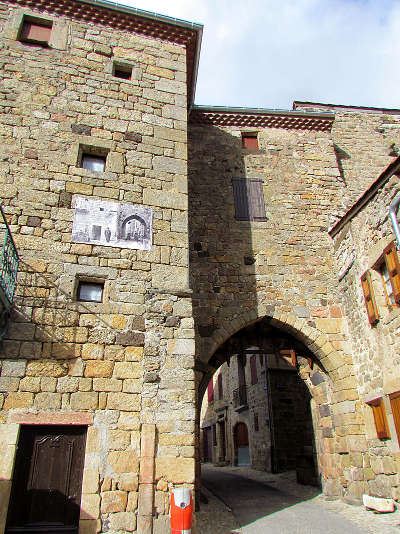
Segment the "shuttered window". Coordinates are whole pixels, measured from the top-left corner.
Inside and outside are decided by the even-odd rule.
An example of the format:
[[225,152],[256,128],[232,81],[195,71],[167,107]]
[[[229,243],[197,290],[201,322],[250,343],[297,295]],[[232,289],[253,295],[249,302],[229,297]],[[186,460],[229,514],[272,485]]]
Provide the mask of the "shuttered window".
[[382,440],[390,439],[390,433],[386,416],[384,403],[382,397],[369,402],[368,403],[371,407],[373,412],[374,420],[377,433],[377,437]]
[[385,264],[387,271],[387,276],[391,286],[392,290],[391,294],[393,299],[396,304],[400,304],[400,266],[399,261],[398,254],[395,243],[391,243],[384,251],[384,258]]
[[256,355],[252,355],[250,359],[251,380],[251,385],[257,384],[258,380],[257,371],[257,362]]
[[267,220],[265,209],[265,206],[263,190],[263,181],[260,179],[252,179],[234,178],[232,180],[234,196],[235,210],[235,217],[237,220],[254,221],[263,221]]
[[253,150],[258,150],[258,141],[257,134],[250,134],[242,133],[242,147],[246,149]]
[[368,270],[361,278],[362,287],[368,316],[369,322],[373,325],[377,323],[379,319],[379,315],[375,301],[371,279],[371,275]]
[[51,21],[45,21],[38,19],[32,19],[28,17],[24,17],[19,37],[20,41],[36,44],[43,46],[47,46],[49,42],[51,34],[52,26]]
[[207,392],[208,394],[208,402],[212,402],[214,397],[214,390],[213,385],[213,381],[212,378],[208,384]]
[[221,400],[223,397],[223,387],[222,376],[221,372],[218,376],[218,391],[219,399]]
[[400,391],[396,392],[389,395],[391,405],[394,422],[399,443],[400,445]]

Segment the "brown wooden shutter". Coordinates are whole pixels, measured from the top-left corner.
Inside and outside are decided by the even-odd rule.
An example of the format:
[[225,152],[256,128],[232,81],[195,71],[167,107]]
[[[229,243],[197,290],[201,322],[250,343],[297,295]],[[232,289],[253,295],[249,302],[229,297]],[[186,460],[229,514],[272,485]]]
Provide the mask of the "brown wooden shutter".
[[258,150],[258,139],[256,135],[249,135],[243,134],[242,137],[242,144],[243,148],[249,149],[252,150]]
[[390,439],[390,433],[386,416],[384,403],[382,397],[369,402],[368,403],[371,407],[373,411],[374,420],[377,433],[377,437],[382,440],[385,439]]
[[362,275],[361,280],[367,311],[369,322],[373,325],[377,323],[379,319],[379,315],[374,296],[371,278],[371,273],[368,271]]
[[213,380],[212,378],[208,384],[207,390],[208,394],[208,402],[212,402],[213,401],[214,393],[213,384]]
[[221,372],[218,376],[218,391],[219,399],[221,400],[223,397],[223,387],[222,376]]
[[49,25],[44,23],[36,22],[37,21],[24,20],[22,27],[20,36],[20,40],[33,43],[44,45],[48,44],[51,34],[51,22]]
[[250,220],[250,211],[248,194],[247,185],[247,180],[242,178],[233,178],[232,181],[234,195],[235,211],[235,219],[239,220],[243,220],[247,221]]
[[263,181],[259,179],[248,179],[248,188],[249,190],[248,197],[250,200],[250,204],[251,220],[260,221],[267,220],[266,216],[265,207],[263,188]]
[[250,359],[251,380],[251,385],[257,384],[258,380],[257,373],[257,364],[256,355],[252,355]]
[[389,395],[392,411],[394,421],[397,435],[399,443],[400,445],[400,390],[399,392],[393,393]]
[[394,296],[396,303],[400,304],[400,265],[398,257],[398,253],[394,242],[384,249],[384,257],[393,290]]

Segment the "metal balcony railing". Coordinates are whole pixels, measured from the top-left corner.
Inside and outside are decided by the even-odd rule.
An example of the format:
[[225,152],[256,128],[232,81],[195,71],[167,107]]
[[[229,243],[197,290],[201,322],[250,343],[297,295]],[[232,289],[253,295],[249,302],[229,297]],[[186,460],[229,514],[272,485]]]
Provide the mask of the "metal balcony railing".
[[0,257],[0,294],[2,293],[8,301],[3,304],[8,305],[12,303],[16,287],[19,258],[15,244],[12,237],[11,232],[5,217],[2,207],[0,205],[0,239],[2,243],[2,247]]
[[234,409],[247,406],[247,389],[246,385],[241,385],[241,386],[233,391],[233,401]]

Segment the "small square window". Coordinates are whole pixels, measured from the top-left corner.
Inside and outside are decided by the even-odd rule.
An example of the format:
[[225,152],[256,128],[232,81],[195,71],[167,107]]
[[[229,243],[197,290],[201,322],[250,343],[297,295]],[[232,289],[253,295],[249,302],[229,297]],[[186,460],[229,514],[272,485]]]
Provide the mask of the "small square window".
[[86,153],[82,153],[81,167],[88,170],[99,172],[104,172],[106,165],[106,156],[96,155]]
[[44,46],[48,46],[50,39],[52,27],[52,22],[34,18],[28,17],[24,17],[21,28],[19,36],[20,41],[39,45]]
[[127,80],[131,80],[132,74],[132,66],[125,64],[118,64],[118,63],[113,65],[113,76],[119,78]]
[[253,150],[258,150],[258,141],[257,134],[255,133],[242,133],[242,147],[246,149]]
[[103,298],[104,282],[90,282],[80,281],[78,285],[77,300],[87,302],[102,302]]

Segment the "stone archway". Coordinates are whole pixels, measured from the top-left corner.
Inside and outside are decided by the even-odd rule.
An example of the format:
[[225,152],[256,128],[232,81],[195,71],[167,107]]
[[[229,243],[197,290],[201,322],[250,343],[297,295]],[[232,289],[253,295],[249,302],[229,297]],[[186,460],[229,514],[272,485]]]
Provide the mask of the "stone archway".
[[[330,335],[329,322],[325,322],[326,332],[319,328],[315,322],[286,313],[273,313],[263,317],[257,316],[255,312],[249,312],[217,328],[202,346],[209,351],[202,353],[202,362],[198,362],[198,387],[198,396],[200,400],[210,377],[226,358],[222,352],[229,341],[250,325],[254,325],[263,321],[278,331],[286,333],[306,347],[309,358],[304,358],[298,370],[299,374],[310,391],[312,405],[319,470],[324,493],[332,497],[346,497],[350,500],[359,500],[363,490],[362,484],[352,478],[352,459],[355,452],[361,453],[364,434],[364,423],[358,400],[358,395],[350,355],[345,352],[346,344],[338,342],[339,336]],[[318,326],[325,326],[323,321]]]

